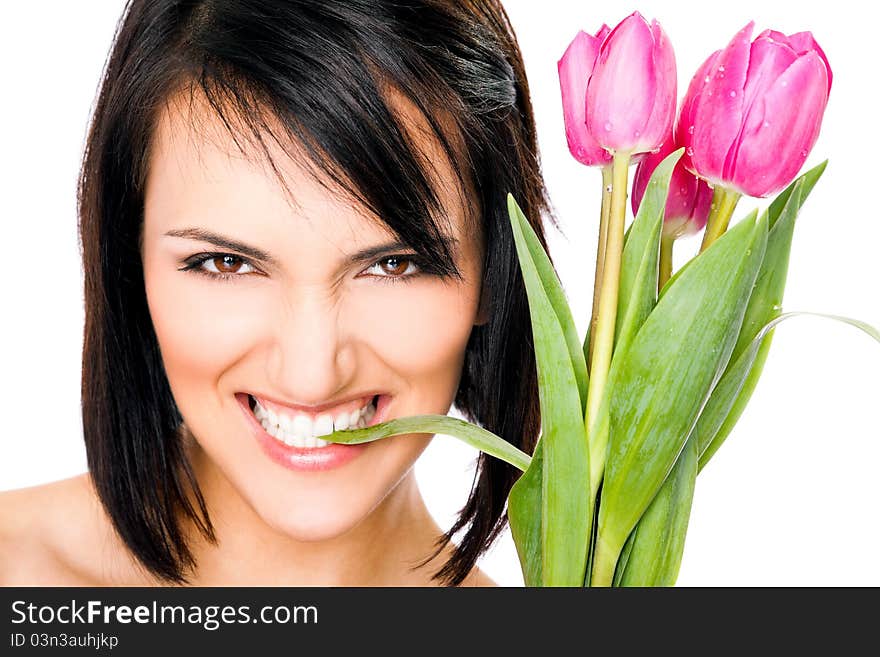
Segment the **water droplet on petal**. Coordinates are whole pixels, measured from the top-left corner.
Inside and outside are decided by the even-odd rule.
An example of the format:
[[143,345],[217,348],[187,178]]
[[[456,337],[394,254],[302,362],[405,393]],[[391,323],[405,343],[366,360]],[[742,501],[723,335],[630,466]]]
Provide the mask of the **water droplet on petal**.
[[729,94],[732,98],[736,96],[736,91],[732,90],[731,90]]
[[770,122],[765,120],[763,123],[763,127],[766,128],[770,126]]
[[724,73],[719,73],[719,78],[725,78]]
[[722,73],[725,71],[725,67],[723,65],[718,67],[718,71]]
[[704,79],[704,84],[708,84],[709,83],[711,79],[710,76],[707,75]]
[[785,87],[788,86],[788,81],[786,80],[782,80],[781,82],[781,86]]
[[679,194],[683,196],[687,193],[687,188],[685,187],[681,187],[679,190]]
[[688,131],[689,134],[693,135],[695,131],[695,127],[696,126],[693,125],[689,126]]
[[802,150],[800,154],[802,158],[803,157],[806,158],[808,154],[809,153],[805,150]]
[[613,125],[610,121],[606,121],[604,125],[604,130],[609,132],[613,129]]
[[637,138],[641,136],[641,135],[640,131],[636,130],[635,132],[634,130],[634,137]]
[[694,155],[694,150],[692,147],[688,147],[686,150],[686,154],[691,157]]

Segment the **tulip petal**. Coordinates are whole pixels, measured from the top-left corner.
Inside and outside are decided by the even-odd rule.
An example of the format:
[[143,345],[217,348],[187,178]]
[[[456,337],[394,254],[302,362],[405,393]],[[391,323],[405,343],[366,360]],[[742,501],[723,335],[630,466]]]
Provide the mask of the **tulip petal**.
[[823,50],[815,40],[811,32],[806,31],[793,34],[789,37],[789,43],[799,55],[806,54],[806,52],[815,51],[822,59],[826,66],[828,77],[828,93],[830,94],[833,76],[829,62]]
[[[686,221],[690,218],[697,195],[699,179],[679,165],[674,170],[671,179],[667,201],[665,218],[667,222],[682,220]],[[682,230],[688,230],[683,225]]]
[[793,63],[776,81],[751,112],[743,131],[743,138],[734,167],[733,185],[750,196],[765,197],[785,187],[797,174],[816,141],[827,102],[827,70],[821,56],[814,52],[808,52]]
[[711,79],[709,73],[713,68],[721,50],[715,52],[705,60],[691,80],[682,104],[675,130],[674,138],[677,143],[685,147],[685,153],[681,161],[682,166],[693,173],[694,171],[690,155],[693,151],[692,144],[694,129],[694,116],[698,100]]
[[585,123],[587,83],[593,71],[595,62],[601,45],[601,39],[580,31],[572,41],[559,61],[558,66],[566,138],[570,152],[580,162],[588,166],[609,163],[612,158],[596,141],[589,132]]
[[750,114],[756,99],[763,97],[780,76],[798,57],[796,53],[787,43],[787,39],[783,42],[767,34],[778,34],[768,30],[751,43],[749,65],[746,82],[743,92],[743,112],[742,127],[726,157],[723,175],[724,179],[732,180],[734,176],[733,168],[742,139],[742,131],[749,120]]
[[587,99],[587,128],[601,145],[610,151],[629,150],[635,145],[644,129],[654,101],[656,78],[653,65],[653,36],[650,26],[638,12],[634,12],[614,28],[603,42],[593,74],[588,84]]
[[794,46],[791,44],[788,36],[778,31],[770,29],[766,29],[758,35],[756,39],[762,39],[770,41],[772,43],[780,43],[795,50]]
[[745,85],[750,53],[750,37],[755,23],[749,22],[721,52],[716,61],[716,65],[709,74],[710,81],[703,90],[694,113],[695,130],[692,141],[692,164],[698,174],[713,184],[722,182],[726,157],[739,133],[742,121],[743,101],[742,91]]
[[[664,213],[663,231],[665,235],[677,237],[697,232],[705,226],[710,208],[713,193],[706,183],[684,168],[680,159],[671,173]],[[681,147],[670,135],[663,142],[658,151],[647,153],[639,164],[634,175],[631,196],[632,211],[634,216],[638,213],[650,178],[658,166],[670,153]]]
[[633,149],[637,152],[651,151],[661,146],[665,139],[671,139],[672,127],[675,117],[677,94],[677,74],[675,57],[672,45],[659,23],[654,19],[651,26],[654,44],[653,53],[653,66],[656,77],[656,83],[652,109],[641,136]]
[[662,143],[658,151],[646,153],[639,163],[634,174],[631,192],[631,205],[633,216],[637,215],[644,194],[651,176],[656,168],[674,149],[674,145],[671,133]]
[[688,229],[695,233],[705,228],[711,208],[714,191],[704,180],[698,178],[697,189],[697,195],[693,207],[693,211],[691,215],[691,220],[688,225]]

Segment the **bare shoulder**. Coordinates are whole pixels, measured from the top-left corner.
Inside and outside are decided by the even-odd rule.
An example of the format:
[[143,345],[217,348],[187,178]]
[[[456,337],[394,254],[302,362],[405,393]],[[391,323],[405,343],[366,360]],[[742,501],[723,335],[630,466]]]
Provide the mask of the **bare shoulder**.
[[102,538],[106,536],[106,521],[88,474],[84,474],[46,484],[0,492],[0,586],[90,586],[101,585],[99,568]]

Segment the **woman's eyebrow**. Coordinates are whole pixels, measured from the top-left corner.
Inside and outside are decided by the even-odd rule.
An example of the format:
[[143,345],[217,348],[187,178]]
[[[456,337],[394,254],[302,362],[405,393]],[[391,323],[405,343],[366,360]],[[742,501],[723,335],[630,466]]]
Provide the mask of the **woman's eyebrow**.
[[[206,242],[220,248],[231,250],[273,266],[278,266],[278,260],[265,251],[234,239],[202,228],[169,229],[165,234],[172,237],[178,237]],[[352,254],[348,258],[348,262],[352,264],[368,263],[380,256],[392,251],[409,250],[410,246],[398,239],[396,239],[385,243],[365,248]],[[456,253],[459,240],[452,236],[444,235],[442,237],[451,252]]]

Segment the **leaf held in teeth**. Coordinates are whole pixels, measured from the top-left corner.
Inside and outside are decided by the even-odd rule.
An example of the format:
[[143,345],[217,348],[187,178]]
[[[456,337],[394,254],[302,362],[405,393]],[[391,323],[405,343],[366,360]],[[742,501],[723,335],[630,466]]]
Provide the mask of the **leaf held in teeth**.
[[529,465],[530,457],[525,453],[493,433],[474,424],[444,415],[421,415],[393,419],[370,427],[336,431],[323,439],[340,444],[359,444],[405,434],[442,434],[454,437],[490,455],[500,459],[524,471]]

